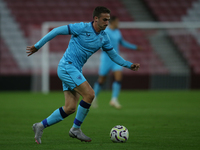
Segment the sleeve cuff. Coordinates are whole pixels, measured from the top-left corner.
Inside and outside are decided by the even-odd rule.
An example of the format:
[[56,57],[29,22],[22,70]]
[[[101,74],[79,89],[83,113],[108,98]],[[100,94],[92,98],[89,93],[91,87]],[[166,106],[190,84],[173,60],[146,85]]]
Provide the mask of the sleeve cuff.
[[136,51],[138,47],[135,45],[135,49]]
[[103,49],[102,47],[103,51],[108,51],[113,50],[113,47],[109,49]]
[[33,46],[35,46],[35,48],[39,50],[40,48],[38,44],[37,43]]
[[68,32],[71,36],[71,32],[69,24],[68,26],[67,24],[68,28]]
[[128,68],[131,69],[131,65],[134,63],[132,63],[128,61],[127,60],[128,66]]

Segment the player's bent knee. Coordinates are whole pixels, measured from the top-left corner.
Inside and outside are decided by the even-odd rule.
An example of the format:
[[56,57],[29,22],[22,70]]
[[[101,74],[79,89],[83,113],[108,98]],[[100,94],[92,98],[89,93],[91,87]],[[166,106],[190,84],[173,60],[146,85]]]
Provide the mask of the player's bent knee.
[[93,92],[88,94],[88,98],[91,100],[93,100],[95,96],[94,90]]
[[99,85],[100,84],[104,84],[104,83],[106,79],[106,77],[102,76],[100,76],[98,80]]
[[95,96],[95,94],[94,90],[90,90],[85,97],[86,102],[91,103],[92,103],[93,100]]
[[102,84],[106,81],[102,79],[98,80],[99,85],[100,84]]

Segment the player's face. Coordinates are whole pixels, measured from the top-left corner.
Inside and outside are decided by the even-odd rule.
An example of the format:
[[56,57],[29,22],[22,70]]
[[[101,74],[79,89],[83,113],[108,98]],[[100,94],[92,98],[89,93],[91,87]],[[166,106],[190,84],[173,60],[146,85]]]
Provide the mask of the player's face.
[[112,25],[115,29],[118,28],[119,24],[119,19],[115,19],[112,23]]
[[96,19],[98,27],[100,30],[105,30],[109,23],[110,18],[110,14],[108,13],[101,13],[100,17],[98,17],[100,18],[96,17],[97,21]]

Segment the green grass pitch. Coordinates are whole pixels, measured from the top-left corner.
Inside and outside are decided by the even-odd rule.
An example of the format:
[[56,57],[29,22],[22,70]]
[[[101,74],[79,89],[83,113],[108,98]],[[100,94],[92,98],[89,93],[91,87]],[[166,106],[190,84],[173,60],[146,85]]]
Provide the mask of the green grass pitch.
[[[64,104],[64,97],[63,92],[52,92],[48,95],[29,93],[31,92],[0,92],[0,149],[3,150],[59,150],[139,150],[200,150],[200,91],[122,91],[119,98],[123,108],[119,110],[112,108],[108,105],[110,99],[111,93],[110,91],[104,91],[99,96],[99,109],[91,109],[87,117],[82,125],[82,129],[85,134],[92,138],[92,143],[79,142],[81,141],[69,137],[68,132],[72,125],[75,115],[74,113],[63,121],[44,130],[41,146],[34,142],[34,134],[32,130],[32,124],[41,121],[49,115],[56,109]],[[125,143],[112,143],[109,137],[109,133],[112,127],[119,124],[127,127],[130,135],[129,140]]]

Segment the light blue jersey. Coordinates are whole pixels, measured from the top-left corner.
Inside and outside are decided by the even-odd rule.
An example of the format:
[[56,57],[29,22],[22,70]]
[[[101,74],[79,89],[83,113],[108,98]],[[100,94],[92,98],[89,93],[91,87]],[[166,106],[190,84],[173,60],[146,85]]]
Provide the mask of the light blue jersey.
[[[119,46],[120,44],[125,47],[130,49],[135,50],[137,49],[137,46],[133,44],[129,43],[123,39],[123,38],[119,29],[114,29],[114,30],[108,27],[107,27],[105,31],[108,35],[110,39],[112,45],[116,52],[117,53],[119,54]],[[99,75],[104,76],[108,74],[111,69],[113,71],[122,70],[122,67],[112,61],[108,55],[107,55],[105,51],[102,51],[100,59],[101,63],[100,61]]]
[[106,51],[112,50],[114,48],[113,47],[109,41],[109,39],[107,35],[103,30],[99,33],[95,32],[92,23],[79,23],[75,24],[71,24],[68,26],[69,30],[69,33],[72,34],[69,44],[68,48],[65,53],[63,59],[63,61],[69,61],[71,62],[80,70],[86,62],[90,56],[101,48]]
[[[101,48],[109,56],[111,60],[120,65],[129,68],[131,68],[132,63],[123,59],[122,57],[117,54],[112,45],[106,32],[102,31],[98,34],[93,27],[93,22],[88,23],[84,23],[82,22],[80,23],[71,24],[67,25],[58,27],[52,30],[39,41],[35,44],[36,49],[40,49],[44,44],[58,35],[71,35],[71,38],[67,49],[59,63],[58,72],[59,78],[62,80],[63,84],[63,90],[71,90],[78,85],[79,85],[85,81],[86,81],[83,75],[82,74],[82,68],[85,63],[90,56]],[[77,71],[73,69],[75,69],[76,67]]]

